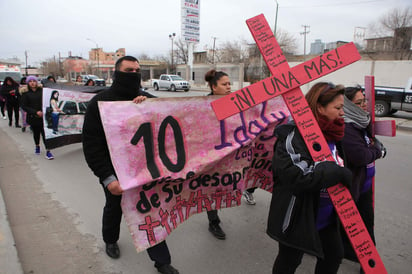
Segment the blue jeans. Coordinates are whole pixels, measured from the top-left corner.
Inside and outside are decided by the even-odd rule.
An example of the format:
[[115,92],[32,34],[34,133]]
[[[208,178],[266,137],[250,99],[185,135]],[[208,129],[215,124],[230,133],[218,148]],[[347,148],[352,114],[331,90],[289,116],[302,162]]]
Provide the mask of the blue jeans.
[[51,117],[52,115],[52,127],[53,131],[57,132],[58,130],[59,117],[59,113],[52,112]]

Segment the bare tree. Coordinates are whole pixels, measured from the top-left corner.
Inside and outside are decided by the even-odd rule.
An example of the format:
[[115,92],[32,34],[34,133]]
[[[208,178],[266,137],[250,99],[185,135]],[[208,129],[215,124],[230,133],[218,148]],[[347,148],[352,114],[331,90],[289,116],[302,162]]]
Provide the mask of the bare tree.
[[390,11],[386,14],[382,16],[379,20],[380,25],[385,29],[391,33],[393,33],[396,29],[401,28],[412,26],[412,9],[411,7],[407,7],[405,8],[395,8]]
[[186,42],[181,38],[174,40],[174,44],[176,47],[176,49],[174,49],[173,56],[175,56],[176,60],[176,64],[187,64],[189,56],[188,55],[188,43]]
[[292,54],[296,53],[298,46],[298,40],[295,36],[288,32],[282,29],[278,29],[276,32],[276,38],[278,42],[279,46],[280,46],[284,54]]
[[411,59],[412,57],[411,45],[412,33],[412,7],[407,7],[405,8],[394,8],[384,15],[380,17],[378,21],[371,24],[369,26],[370,35],[375,38],[386,37],[393,37],[391,46],[392,50],[393,58],[401,60],[404,59]]

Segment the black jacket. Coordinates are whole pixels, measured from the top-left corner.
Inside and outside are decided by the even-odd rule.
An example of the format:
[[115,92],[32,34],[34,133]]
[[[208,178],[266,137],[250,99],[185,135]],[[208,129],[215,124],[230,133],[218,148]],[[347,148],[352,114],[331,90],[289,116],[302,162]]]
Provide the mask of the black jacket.
[[[339,174],[330,174],[331,167],[335,170],[345,169],[332,162],[324,162],[320,164],[314,162],[294,122],[284,125],[278,126],[275,131],[277,138],[274,149],[274,153],[272,165],[274,185],[268,220],[267,234],[272,238],[280,242],[285,245],[298,249],[318,257],[323,257],[322,247],[316,224],[316,220],[320,194],[320,190],[337,184],[341,179]],[[338,151],[341,151],[341,147],[337,144]]]
[[345,133],[342,142],[345,153],[347,156],[347,167],[352,171],[353,177],[352,186],[350,191],[354,200],[358,201],[361,191],[365,182],[366,174],[366,166],[371,163],[378,159],[383,155],[380,149],[374,146],[367,144],[365,138],[366,133],[370,139],[371,138],[369,134],[367,134],[367,130],[362,128],[354,123],[345,123]]
[[[8,104],[18,104],[20,99],[19,87],[18,83],[17,85],[7,85],[4,82],[0,90],[1,94]],[[15,90],[14,94],[10,94],[10,91],[13,91],[11,90]]]
[[28,123],[33,126],[39,126],[43,125],[43,118],[38,116],[37,113],[38,111],[42,111],[42,100],[43,88],[39,87],[34,91],[30,89],[22,95],[21,100],[21,106],[23,110],[27,112],[27,123]]
[[133,99],[137,96],[142,95],[151,98],[156,97],[148,93],[140,91],[140,89],[128,88],[115,80],[113,84],[110,88],[99,93],[90,100],[85,116],[84,121],[82,135],[83,150],[87,164],[93,172],[99,179],[100,183],[112,175],[116,176],[114,168],[111,161],[108,147],[98,107],[98,101],[129,101]]

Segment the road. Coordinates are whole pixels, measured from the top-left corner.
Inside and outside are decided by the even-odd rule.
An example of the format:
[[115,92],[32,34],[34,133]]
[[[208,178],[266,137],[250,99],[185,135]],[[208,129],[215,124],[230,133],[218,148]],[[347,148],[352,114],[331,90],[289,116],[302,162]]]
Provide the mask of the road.
[[[48,161],[42,156],[34,155],[33,141],[30,132],[22,133],[19,129],[7,127],[7,120],[0,120],[0,138],[1,142],[0,163],[0,185],[7,208],[10,225],[14,235],[19,257],[25,273],[157,273],[146,253],[136,253],[125,223],[122,223],[119,245],[121,249],[121,258],[114,261],[105,255],[103,242],[101,240],[101,215],[104,201],[101,187],[85,163],[80,144],[75,144],[53,150],[56,160]],[[243,204],[238,208],[224,209],[219,213],[227,239],[223,241],[215,239],[208,231],[206,213],[194,216],[172,233],[167,240],[172,256],[172,263],[182,273],[211,274],[271,273],[271,268],[277,252],[277,244],[265,234],[270,194],[259,189],[256,193],[257,206],[250,206]],[[380,138],[388,149],[388,157],[377,162],[376,221],[376,236],[379,252],[389,273],[408,273],[412,268],[412,241],[410,235],[412,224],[412,205],[410,197],[412,193],[412,185],[410,181],[410,158],[412,154],[411,133],[399,132],[396,138]],[[315,258],[306,255],[297,273],[313,273]],[[342,263],[339,273],[359,273],[359,266],[346,260]],[[191,93],[172,93],[186,96]]]

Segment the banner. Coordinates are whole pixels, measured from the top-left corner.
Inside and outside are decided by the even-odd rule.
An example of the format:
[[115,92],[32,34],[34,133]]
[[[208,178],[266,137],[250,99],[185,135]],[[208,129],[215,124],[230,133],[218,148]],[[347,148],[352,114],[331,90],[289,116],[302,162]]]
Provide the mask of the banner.
[[139,105],[129,102],[99,102],[99,108],[113,164],[120,183],[123,189],[122,208],[137,251],[141,251],[163,240],[180,224],[194,214],[214,209],[226,208],[240,205],[243,190],[253,187],[259,187],[268,191],[272,191],[272,152],[275,141],[274,130],[277,125],[288,122],[289,112],[281,97],[270,100],[219,122],[209,104],[218,97],[212,96],[201,97],[167,98],[148,99]]
[[[85,112],[86,112],[88,101],[96,94],[83,92],[68,90],[49,88],[43,88],[43,111],[44,127],[47,147],[51,149],[75,143],[81,142],[81,136]],[[58,96],[58,106],[64,113],[52,113],[50,103],[52,96],[57,94]]]

